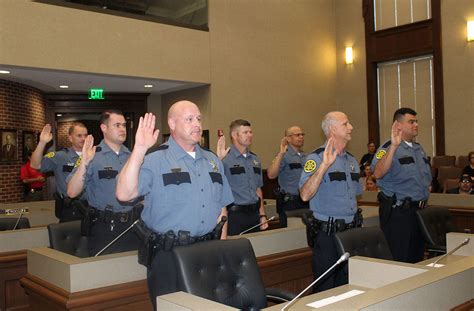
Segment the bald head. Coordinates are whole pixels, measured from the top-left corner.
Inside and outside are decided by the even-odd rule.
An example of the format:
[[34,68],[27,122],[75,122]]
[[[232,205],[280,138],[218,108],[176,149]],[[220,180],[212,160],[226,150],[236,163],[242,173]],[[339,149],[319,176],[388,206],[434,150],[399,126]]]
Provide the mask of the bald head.
[[168,119],[176,119],[180,114],[181,116],[186,109],[194,108],[198,110],[200,110],[199,109],[196,104],[190,101],[184,100],[175,103],[169,108],[168,115]]
[[285,134],[287,141],[292,147],[298,151],[300,151],[304,144],[304,135],[305,135],[301,128],[298,126],[291,126],[285,130]]
[[176,142],[186,150],[192,150],[196,144],[200,142],[202,132],[201,119],[201,114],[197,105],[190,101],[184,100],[175,103],[171,106],[168,112],[168,123],[171,135]]
[[344,143],[346,143],[351,139],[351,135],[353,128],[346,114],[342,112],[336,111],[327,113],[322,122],[322,128],[327,138],[333,137],[337,141]]

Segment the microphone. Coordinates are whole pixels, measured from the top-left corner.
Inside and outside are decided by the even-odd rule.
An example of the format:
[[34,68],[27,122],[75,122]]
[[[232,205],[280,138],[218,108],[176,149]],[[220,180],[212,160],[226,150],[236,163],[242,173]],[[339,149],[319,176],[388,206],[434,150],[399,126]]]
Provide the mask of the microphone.
[[257,227],[275,219],[276,217],[277,216],[273,216],[269,218],[264,221],[257,224],[239,233],[239,235],[241,235],[252,230],[253,229]]
[[288,309],[290,305],[291,305],[302,295],[310,288],[313,286],[328,273],[333,270],[336,266],[345,261],[351,256],[348,252],[345,252],[335,263],[320,276],[307,287],[302,291],[282,308],[281,311],[284,311]]
[[136,225],[139,221],[139,219],[138,219],[135,221],[126,229],[119,235],[109,243],[97,253],[93,256],[96,257],[98,256],[113,244],[119,239],[126,233]]
[[12,231],[16,230],[16,229],[23,214],[24,213],[24,209],[21,209],[20,214],[12,230]]
[[442,259],[452,254],[459,249],[464,246],[468,244],[470,240],[470,238],[465,238],[462,242],[461,244],[460,244],[449,252],[441,256],[435,261],[431,264],[434,268],[438,262]]

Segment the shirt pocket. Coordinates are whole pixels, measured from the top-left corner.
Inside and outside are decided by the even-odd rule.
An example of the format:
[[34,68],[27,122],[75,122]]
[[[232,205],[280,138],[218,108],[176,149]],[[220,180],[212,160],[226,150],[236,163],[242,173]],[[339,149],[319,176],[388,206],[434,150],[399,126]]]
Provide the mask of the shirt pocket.
[[220,204],[222,200],[223,184],[223,179],[222,174],[221,174],[217,172],[209,172],[210,178],[211,179],[212,199]]
[[191,178],[189,172],[176,172],[174,173],[167,173],[162,175],[164,188],[164,193],[165,205],[169,204],[174,205],[178,202],[183,202],[193,199],[185,194],[192,195],[192,187]]

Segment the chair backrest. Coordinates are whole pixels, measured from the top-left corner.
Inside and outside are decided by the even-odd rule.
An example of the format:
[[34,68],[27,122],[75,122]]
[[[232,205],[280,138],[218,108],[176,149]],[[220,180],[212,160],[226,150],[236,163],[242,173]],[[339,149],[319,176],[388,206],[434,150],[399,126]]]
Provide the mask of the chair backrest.
[[455,165],[460,168],[464,168],[465,166],[469,165],[469,160],[468,156],[464,155],[462,155],[457,157]]
[[[14,217],[10,217],[6,218],[0,218],[0,231],[13,230],[13,229],[18,220],[18,218]],[[16,229],[23,229],[30,228],[29,218],[23,217],[19,220],[17,227],[16,225]]]
[[242,238],[234,240],[219,240],[209,241],[173,248],[173,254],[177,268],[179,290],[230,306],[245,310],[259,310],[267,306],[264,287],[254,252],[249,240]]
[[457,179],[461,176],[462,170],[461,168],[453,166],[442,166],[438,168],[438,176],[437,178],[440,186],[443,187],[444,183],[446,179]]
[[443,166],[454,166],[455,164],[456,156],[453,156],[446,155],[442,156],[434,156],[432,160],[432,166],[437,168]]
[[68,222],[51,224],[47,226],[48,230],[50,243],[50,247],[59,251],[72,255],[83,258],[88,256],[88,241],[87,237],[81,235],[81,221],[72,221]]
[[382,230],[377,226],[373,226],[369,227],[362,227],[344,231],[335,234],[336,246],[339,257],[345,252],[349,252],[351,256],[362,256],[382,259],[393,260],[391,252]]
[[451,214],[448,208],[436,206],[429,206],[424,209],[417,210],[417,214],[422,234],[429,248],[444,251],[446,251],[446,233],[459,231],[453,222]]
[[459,178],[455,178],[457,179],[447,179],[444,181],[443,192],[444,193],[451,189],[458,188],[459,186]]

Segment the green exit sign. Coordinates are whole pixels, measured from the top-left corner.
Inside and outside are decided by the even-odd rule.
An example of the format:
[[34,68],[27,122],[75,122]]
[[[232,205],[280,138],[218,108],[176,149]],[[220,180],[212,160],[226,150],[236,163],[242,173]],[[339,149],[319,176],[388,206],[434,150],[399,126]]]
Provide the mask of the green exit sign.
[[104,96],[104,91],[105,90],[101,89],[94,88],[89,90],[89,99],[92,100],[101,100],[105,99]]

